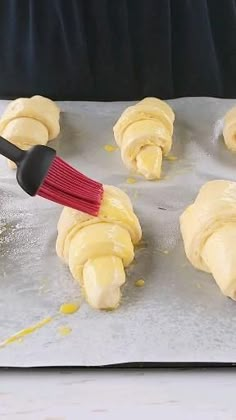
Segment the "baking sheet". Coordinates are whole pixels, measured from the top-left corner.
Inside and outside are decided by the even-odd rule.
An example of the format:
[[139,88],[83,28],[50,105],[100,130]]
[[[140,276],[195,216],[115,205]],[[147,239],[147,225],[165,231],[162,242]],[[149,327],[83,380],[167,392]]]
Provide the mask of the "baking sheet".
[[[235,180],[236,157],[225,148],[222,139],[222,116],[236,101],[207,98],[184,98],[169,101],[176,114],[173,154],[179,159],[164,162],[164,180],[148,182],[136,176],[136,184],[127,184],[129,175],[121,160],[119,151],[109,153],[104,150],[104,145],[113,143],[112,126],[122,112],[130,103],[60,102],[61,111],[61,135],[52,145],[62,157],[88,175],[108,184],[113,184],[125,190],[131,198],[143,229],[143,241],[136,253],[135,263],[129,268],[120,308],[113,312],[101,312],[93,310],[83,301],[78,284],[74,282],[67,267],[62,264],[55,254],[56,224],[62,208],[40,198],[29,198],[16,184],[13,172],[8,169],[4,158],[0,158],[0,189],[1,193],[0,212],[0,342],[13,334],[49,316],[53,317],[52,321],[34,333],[17,342],[0,349],[0,366],[92,366],[131,362],[236,362],[236,337],[234,333],[236,317],[236,303],[223,296],[210,275],[195,271],[186,260],[179,230],[179,216],[183,210],[195,197],[201,185],[211,179],[226,179]],[[80,311],[70,316],[58,315],[58,309],[62,303],[77,300],[81,302]],[[71,334],[62,337],[59,331],[60,327],[70,327]],[[134,282],[141,277],[146,281],[143,288],[135,287]],[[0,112],[5,108],[7,101],[0,101]]]

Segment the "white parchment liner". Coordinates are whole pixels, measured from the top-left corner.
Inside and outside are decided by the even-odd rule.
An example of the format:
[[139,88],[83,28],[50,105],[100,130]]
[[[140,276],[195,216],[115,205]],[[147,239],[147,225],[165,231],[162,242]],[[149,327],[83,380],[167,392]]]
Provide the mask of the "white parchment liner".
[[[60,316],[23,340],[0,349],[0,366],[90,366],[129,362],[236,362],[236,303],[223,296],[210,275],[195,271],[186,260],[179,230],[179,215],[195,197],[201,185],[211,179],[225,179],[236,180],[236,157],[227,150],[222,141],[222,116],[236,101],[207,98],[183,98],[169,102],[176,114],[173,154],[179,159],[164,162],[164,180],[149,182],[137,177],[136,184],[128,184],[126,180],[130,175],[121,160],[119,151],[108,153],[104,150],[104,145],[114,143],[112,128],[114,123],[129,103],[60,102],[61,111],[61,135],[52,145],[63,158],[88,175],[107,184],[113,184],[125,190],[130,196],[143,228],[143,243],[136,253],[135,263],[129,268],[120,308],[113,312],[101,312],[93,310],[81,299],[79,285],[74,282],[67,267],[63,266],[55,252],[56,226],[61,208],[40,198],[29,198],[16,184],[15,173],[9,170],[4,157],[0,159],[0,341],[48,316],[56,316],[61,303],[73,300],[81,301],[81,309],[72,316]],[[71,327],[71,333],[64,337],[57,331],[60,326]],[[145,285],[142,289],[134,286],[135,281],[141,278],[145,279]],[[0,101],[0,112],[5,108],[7,101]]]

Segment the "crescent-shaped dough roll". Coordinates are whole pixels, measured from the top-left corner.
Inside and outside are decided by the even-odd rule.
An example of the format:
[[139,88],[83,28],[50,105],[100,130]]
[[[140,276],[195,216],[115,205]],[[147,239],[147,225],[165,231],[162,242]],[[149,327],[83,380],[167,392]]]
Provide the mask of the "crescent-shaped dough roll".
[[129,169],[141,174],[147,179],[159,179],[161,175],[162,157],[168,154],[172,145],[173,125],[175,116],[172,110],[168,104],[161,100],[156,98],[146,98],[132,106],[127,108],[123,113],[113,128],[115,139],[121,150],[121,156],[124,163]]
[[139,222],[133,211],[132,205],[128,197],[124,192],[117,188],[109,186],[104,186],[104,194],[99,215],[98,217],[92,217],[86,214],[70,208],[64,207],[58,223],[58,235],[56,245],[57,255],[68,265],[73,277],[79,282],[83,288],[88,303],[93,307],[99,309],[114,309],[119,305],[121,294],[120,288],[125,281],[125,273],[124,268],[128,266],[133,260],[134,256],[134,245],[138,243],[142,234]]
[[232,182],[225,180],[215,180],[207,183],[201,188],[195,202],[188,207],[180,217],[180,226],[187,257],[194,267],[200,270],[211,273],[223,294],[236,300],[236,202],[236,182]]
[[228,111],[225,116],[224,119],[223,135],[225,143],[228,149],[234,152],[236,152],[236,107],[234,107]]
[[[34,96],[31,98],[19,98],[9,103],[0,120],[0,135],[24,150],[27,150],[31,147],[37,144],[46,145],[48,141],[53,139],[58,135],[60,130],[59,121],[59,117],[60,111],[56,104],[50,99],[39,96]],[[15,164],[9,160],[8,162],[10,167],[14,168]]]

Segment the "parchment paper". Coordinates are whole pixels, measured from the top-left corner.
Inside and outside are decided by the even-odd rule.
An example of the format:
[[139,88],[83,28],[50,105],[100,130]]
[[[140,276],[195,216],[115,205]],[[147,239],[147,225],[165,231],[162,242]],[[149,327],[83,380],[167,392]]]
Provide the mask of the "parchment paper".
[[[61,119],[61,133],[58,139],[51,144],[63,158],[88,175],[108,184],[113,184],[123,189],[130,195],[143,229],[143,243],[136,253],[136,260],[129,270],[120,308],[113,312],[101,312],[91,309],[81,296],[79,286],[72,278],[69,271],[57,257],[55,252],[56,226],[61,208],[40,198],[29,198],[16,184],[15,173],[9,170],[4,159],[0,159],[0,189],[1,193],[0,214],[0,341],[48,316],[57,317],[50,323],[21,341],[0,349],[0,366],[92,366],[128,362],[236,362],[236,303],[222,295],[211,276],[197,271],[186,261],[179,229],[179,216],[183,210],[195,197],[201,185],[211,179],[235,179],[236,156],[229,152],[224,145],[221,133],[223,115],[236,101],[207,98],[185,98],[169,101],[176,114],[173,153],[179,160],[164,162],[164,180],[149,182],[138,177],[135,184],[129,184],[125,181],[130,175],[121,160],[119,150],[108,154],[104,149],[105,144],[114,144],[112,126],[122,112],[130,103],[112,103],[64,102],[59,104],[62,110]],[[81,302],[80,310],[72,316],[57,315],[61,303],[77,300]],[[62,337],[57,328],[62,326],[71,327],[71,333]],[[142,289],[134,286],[135,281],[141,278],[145,279],[145,285]],[[7,101],[0,101],[0,112],[5,108]]]

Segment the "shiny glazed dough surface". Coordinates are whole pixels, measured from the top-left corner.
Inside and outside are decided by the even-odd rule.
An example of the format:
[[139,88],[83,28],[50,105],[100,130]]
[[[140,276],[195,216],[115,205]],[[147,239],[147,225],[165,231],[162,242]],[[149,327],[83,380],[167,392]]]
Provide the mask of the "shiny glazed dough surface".
[[173,124],[175,118],[174,113],[169,105],[160,99],[154,98],[146,98],[133,106],[127,107],[113,128],[116,141],[121,150],[121,156],[124,163],[128,169],[135,171],[150,180],[155,179],[159,179],[161,176],[162,158],[169,153],[172,145]]
[[58,224],[58,234],[56,246],[58,256],[68,265],[72,275],[79,282],[83,289],[86,299],[91,306],[98,309],[114,309],[119,305],[121,296],[120,288],[125,282],[125,268],[134,260],[134,245],[138,243],[141,238],[141,228],[138,220],[133,211],[132,205],[127,195],[117,187],[105,186],[103,200],[98,218],[92,217],[81,212],[65,207],[62,212]]
[[211,273],[221,290],[223,294],[236,300],[236,195],[236,183],[225,180],[215,180],[206,183],[200,190],[195,202],[188,207],[180,217],[180,224],[186,255],[195,268]]
[[[4,112],[0,120],[0,135],[23,150],[27,150],[31,147],[38,144],[45,145],[59,134],[60,129],[59,120],[60,111],[57,105],[50,99],[40,96],[34,96],[30,98],[19,98],[9,103]],[[13,169],[17,166],[8,159],[8,166]]]

